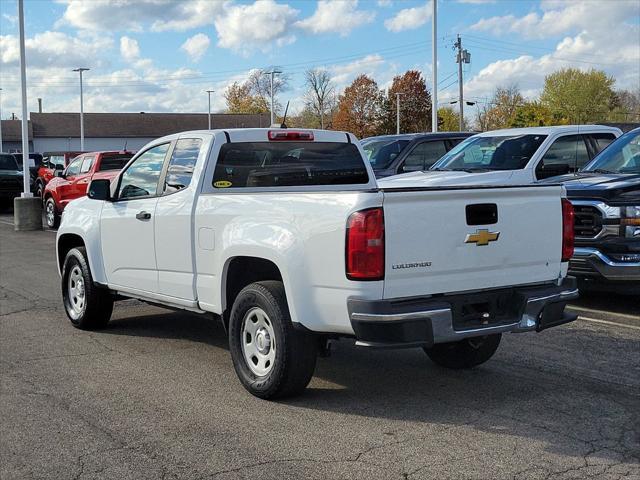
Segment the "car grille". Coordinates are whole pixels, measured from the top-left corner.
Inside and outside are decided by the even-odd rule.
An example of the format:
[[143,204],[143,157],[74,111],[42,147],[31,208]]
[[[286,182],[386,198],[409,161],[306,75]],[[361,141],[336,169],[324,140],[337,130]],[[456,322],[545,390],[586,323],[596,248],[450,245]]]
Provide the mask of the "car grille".
[[603,230],[602,214],[600,210],[594,206],[574,205],[575,219],[575,236],[578,238],[594,238]]
[[590,262],[584,258],[574,257],[570,260],[569,267],[569,275],[588,276],[592,276],[599,275],[599,272],[593,268]]
[[16,190],[20,191],[22,188],[22,184],[19,180],[11,179],[0,179],[0,190],[5,191],[16,191]]

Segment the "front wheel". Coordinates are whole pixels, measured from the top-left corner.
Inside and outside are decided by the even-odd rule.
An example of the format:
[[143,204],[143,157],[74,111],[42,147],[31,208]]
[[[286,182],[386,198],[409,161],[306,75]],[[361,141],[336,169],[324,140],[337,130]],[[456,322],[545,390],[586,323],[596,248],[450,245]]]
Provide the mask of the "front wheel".
[[429,348],[423,348],[430,359],[435,363],[440,366],[452,369],[466,369],[474,367],[488,361],[495,353],[500,343],[501,338],[501,334],[495,334],[486,336],[470,338],[455,342],[436,344]]
[[85,247],[78,247],[70,250],[65,258],[62,271],[62,290],[63,302],[67,316],[75,327],[87,330],[99,329],[106,326],[111,316],[113,308],[113,297],[107,290],[97,287],[92,279]]
[[55,200],[50,196],[45,202],[45,218],[47,227],[52,229],[57,227],[59,223],[59,216],[56,210]]
[[229,322],[229,338],[230,350],[235,370],[242,384],[251,394],[264,399],[279,398],[299,394],[305,389],[312,377],[315,368],[318,344],[317,340],[312,333],[294,328],[290,318],[283,283],[278,281],[264,281],[250,284],[239,293],[234,302]]

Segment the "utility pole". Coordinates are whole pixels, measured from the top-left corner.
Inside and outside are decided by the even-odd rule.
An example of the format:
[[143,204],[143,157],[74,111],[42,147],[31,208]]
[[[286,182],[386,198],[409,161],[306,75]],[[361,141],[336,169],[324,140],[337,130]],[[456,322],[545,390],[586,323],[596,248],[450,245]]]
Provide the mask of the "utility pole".
[[274,74],[280,74],[283,72],[275,70],[270,70],[272,71],[262,73],[270,75],[270,120],[272,126],[275,122],[274,101]]
[[206,91],[208,94],[208,128],[210,131],[212,127],[211,108],[211,93],[214,93],[214,90],[208,90]]
[[4,151],[3,150],[2,139],[2,121],[1,96],[2,88],[0,88],[0,152]]
[[23,191],[20,197],[28,198],[33,196],[31,192],[30,185],[29,154],[28,123],[27,100],[26,71],[25,39],[24,14],[23,0],[18,0],[19,31],[20,51],[21,88],[22,106],[22,122],[21,120],[22,144],[23,174]]
[[78,68],[71,71],[75,72],[79,72],[80,84],[80,150],[84,152],[84,132],[83,109],[83,72],[89,70],[89,68]]
[[396,92],[397,113],[396,124],[397,122],[397,135],[401,134],[400,133],[400,96],[404,94],[405,93],[400,92]]
[[470,63],[470,55],[468,51],[462,49],[462,41],[459,33],[457,36],[457,40],[453,47],[457,49],[457,54],[456,61],[458,64],[459,102],[459,130],[463,131],[464,127],[463,98],[463,76],[462,67],[463,63]]
[[437,112],[438,108],[438,98],[437,91],[438,87],[437,74],[437,0],[432,0],[432,78],[433,89],[432,98],[432,132],[437,132],[438,128],[438,116]]

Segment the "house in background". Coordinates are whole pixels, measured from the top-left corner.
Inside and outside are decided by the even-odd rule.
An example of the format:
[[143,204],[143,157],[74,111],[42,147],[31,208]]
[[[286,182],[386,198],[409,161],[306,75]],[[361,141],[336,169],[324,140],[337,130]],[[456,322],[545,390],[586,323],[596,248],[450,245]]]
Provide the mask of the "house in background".
[[[208,129],[208,114],[158,113],[142,113],[84,113],[85,151],[106,150],[137,150],[153,139],[181,131]],[[30,152],[80,151],[80,113],[41,113],[31,112],[29,125]],[[238,128],[268,127],[270,122],[269,114],[212,114],[212,129],[223,128],[227,129]],[[2,120],[3,150],[12,152],[21,151],[21,122],[17,120]]]

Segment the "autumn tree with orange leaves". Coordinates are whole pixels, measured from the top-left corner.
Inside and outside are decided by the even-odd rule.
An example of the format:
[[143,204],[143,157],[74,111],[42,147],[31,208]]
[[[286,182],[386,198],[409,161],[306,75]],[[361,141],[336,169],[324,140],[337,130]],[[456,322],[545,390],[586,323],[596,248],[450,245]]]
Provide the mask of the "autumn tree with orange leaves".
[[388,91],[383,110],[382,133],[390,134],[396,132],[397,98],[395,93],[400,93],[400,119],[401,133],[413,133],[431,131],[431,112],[432,106],[431,97],[421,72],[414,70],[408,70],[402,75],[394,77],[392,84]]
[[382,119],[383,93],[373,79],[364,74],[357,77],[344,91],[339,97],[338,108],[333,121],[333,129],[342,130],[353,133],[360,139],[379,134]]

